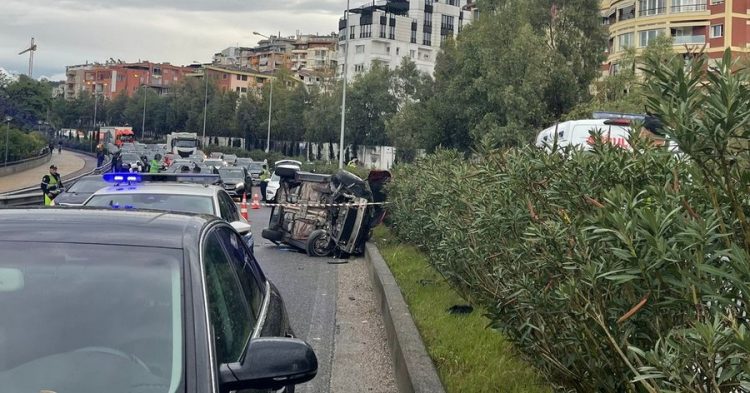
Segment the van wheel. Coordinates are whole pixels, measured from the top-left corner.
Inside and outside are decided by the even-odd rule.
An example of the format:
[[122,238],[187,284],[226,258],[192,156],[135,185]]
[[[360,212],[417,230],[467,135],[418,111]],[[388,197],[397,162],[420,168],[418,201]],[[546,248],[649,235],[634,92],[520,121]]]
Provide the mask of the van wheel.
[[319,229],[310,233],[307,241],[306,248],[307,254],[312,257],[324,257],[330,255],[333,250],[335,245],[327,231]]
[[269,229],[267,228],[262,230],[261,235],[264,238],[271,241],[276,244],[281,241],[283,237],[283,233],[280,231]]

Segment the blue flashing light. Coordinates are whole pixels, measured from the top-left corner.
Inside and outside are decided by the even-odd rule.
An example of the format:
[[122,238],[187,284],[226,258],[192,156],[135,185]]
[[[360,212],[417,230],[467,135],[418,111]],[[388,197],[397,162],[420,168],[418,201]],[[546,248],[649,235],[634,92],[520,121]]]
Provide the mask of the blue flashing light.
[[103,181],[110,183],[138,183],[142,182],[143,180],[141,175],[136,173],[107,173],[103,174]]

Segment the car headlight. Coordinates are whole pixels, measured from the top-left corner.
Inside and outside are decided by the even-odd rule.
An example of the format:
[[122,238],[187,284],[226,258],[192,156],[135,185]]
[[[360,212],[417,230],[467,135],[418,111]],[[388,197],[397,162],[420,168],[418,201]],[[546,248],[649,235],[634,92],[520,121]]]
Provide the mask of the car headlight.
[[236,189],[244,188],[244,183],[237,183],[235,186]]

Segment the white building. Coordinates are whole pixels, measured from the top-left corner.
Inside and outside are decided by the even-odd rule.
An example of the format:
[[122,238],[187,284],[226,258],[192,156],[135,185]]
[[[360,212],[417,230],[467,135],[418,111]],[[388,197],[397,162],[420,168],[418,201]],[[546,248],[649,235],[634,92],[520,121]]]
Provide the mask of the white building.
[[[348,30],[345,16],[339,20],[339,49],[337,53],[339,76],[346,66],[350,76],[367,71],[373,62],[379,62],[393,69],[400,65],[403,57],[409,57],[416,63],[418,70],[433,74],[437,55],[444,40],[449,36],[454,37],[473,19],[475,2],[470,0],[375,0],[358,7],[350,9]],[[347,59],[346,50],[346,44],[350,45]]]

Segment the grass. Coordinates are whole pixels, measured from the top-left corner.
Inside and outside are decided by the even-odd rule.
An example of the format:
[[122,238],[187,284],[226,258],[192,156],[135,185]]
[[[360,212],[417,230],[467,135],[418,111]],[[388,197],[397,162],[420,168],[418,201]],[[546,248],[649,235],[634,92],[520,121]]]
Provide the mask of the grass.
[[381,226],[376,229],[373,238],[395,277],[399,285],[429,353],[437,369],[447,393],[468,392],[551,392],[552,390],[530,366],[519,358],[512,345],[500,334],[487,328],[489,321],[478,308],[468,315],[451,315],[446,310],[452,306],[467,303],[456,294],[442,278],[428,263],[424,255],[415,247],[399,243],[386,227]]

